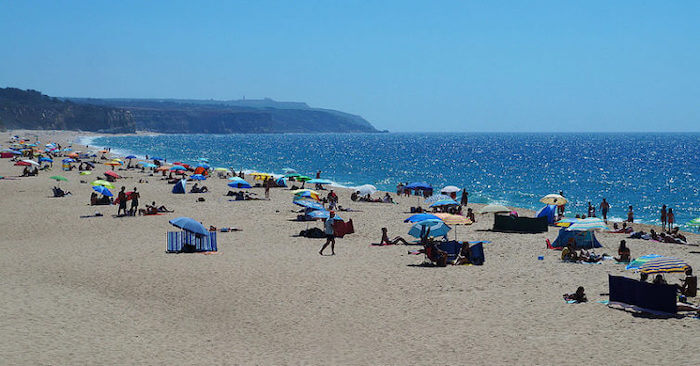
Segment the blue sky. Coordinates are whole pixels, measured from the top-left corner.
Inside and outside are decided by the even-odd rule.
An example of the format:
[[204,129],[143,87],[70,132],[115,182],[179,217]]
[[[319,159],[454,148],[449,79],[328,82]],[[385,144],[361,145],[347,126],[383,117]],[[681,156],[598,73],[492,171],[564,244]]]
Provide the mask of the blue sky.
[[333,108],[361,115],[379,128],[394,131],[700,131],[700,1],[597,1],[575,2],[551,1],[437,1],[326,1],[81,1],[6,1],[0,3],[0,85],[36,89],[53,96],[100,97],[147,97],[217,99],[264,98],[304,102],[317,107]]

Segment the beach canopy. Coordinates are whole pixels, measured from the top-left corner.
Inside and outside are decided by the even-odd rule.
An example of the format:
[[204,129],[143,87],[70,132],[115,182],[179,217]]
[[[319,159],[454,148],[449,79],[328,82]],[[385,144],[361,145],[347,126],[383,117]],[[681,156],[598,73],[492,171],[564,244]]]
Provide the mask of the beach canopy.
[[236,180],[232,181],[227,184],[228,186],[234,188],[245,189],[252,188],[252,187],[249,183],[244,180],[240,179],[242,180]]
[[320,203],[312,200],[304,199],[297,199],[299,200],[294,200],[293,203],[297,205],[315,210],[325,210],[324,206]]
[[639,268],[639,272],[650,275],[652,274],[685,272],[690,266],[682,260],[676,258],[670,257],[662,257],[658,258],[652,259],[643,264]]
[[546,205],[539,210],[537,211],[536,216],[537,218],[542,217],[547,217],[547,223],[551,225],[555,222],[556,212],[556,210],[557,206],[553,205]]
[[648,255],[642,256],[637,258],[628,264],[625,269],[628,270],[637,269],[650,260],[663,257],[663,256],[656,254],[650,254]]
[[170,224],[183,230],[203,235],[208,235],[209,233],[207,229],[199,222],[191,218],[187,217],[180,217],[169,220]]
[[98,185],[99,186],[92,186],[93,190],[105,196],[112,197],[113,195],[106,187]]
[[444,187],[439,191],[442,193],[447,193],[447,194],[451,193],[455,193],[461,191],[461,189],[457,187],[452,185],[449,185]]
[[595,236],[593,231],[568,231],[564,228],[561,228],[559,232],[558,236],[552,244],[552,248],[564,248],[568,243],[571,238],[573,238],[575,242],[575,249],[585,249],[598,248],[602,247],[602,246]]
[[491,204],[481,208],[478,212],[482,214],[493,213],[506,213],[511,211],[510,209],[505,206],[501,205]]
[[421,213],[419,214],[415,214],[404,220],[404,222],[409,222],[413,223],[431,219],[435,220],[439,220],[441,219],[437,216],[432,214],[425,213]]
[[417,238],[422,238],[426,233],[428,229],[430,229],[429,236],[434,237],[444,236],[452,229],[441,220],[437,219],[428,219],[415,223],[411,228],[408,233],[410,235]]
[[377,188],[373,185],[369,184],[365,184],[354,188],[354,190],[363,196],[370,195],[371,195],[377,192]]
[[186,192],[186,181],[185,179],[181,179],[179,182],[175,183],[175,184],[172,189],[172,193],[175,194],[185,194]]
[[451,200],[453,199],[449,196],[442,194],[434,194],[436,195],[432,195],[424,200],[425,203],[428,204],[434,203],[440,201]]
[[432,186],[426,182],[414,182],[409,184],[404,187],[405,189],[422,190],[428,190],[432,189]]
[[566,230],[569,231],[610,231],[604,221],[598,218],[585,218],[587,219],[582,219],[570,225]]
[[540,201],[541,202],[548,205],[557,205],[557,206],[566,204],[568,202],[567,199],[562,196],[558,194],[550,194],[541,198]]

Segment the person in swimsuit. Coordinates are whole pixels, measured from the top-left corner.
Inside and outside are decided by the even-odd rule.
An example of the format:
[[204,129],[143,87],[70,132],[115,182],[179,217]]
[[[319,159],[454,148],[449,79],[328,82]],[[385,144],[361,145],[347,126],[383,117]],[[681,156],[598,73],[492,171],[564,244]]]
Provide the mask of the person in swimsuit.
[[662,230],[666,230],[667,222],[667,209],[665,204],[663,204],[661,210],[661,218]]
[[626,245],[626,241],[625,240],[621,240],[618,250],[618,254],[619,256],[618,258],[614,258],[616,262],[621,262],[626,263],[630,262],[631,257],[631,253],[629,249]]
[[607,223],[607,214],[610,208],[610,204],[606,201],[606,198],[603,198],[602,203],[601,201],[600,208],[603,216],[603,220]]
[[667,219],[668,225],[668,229],[669,231],[673,229],[673,226],[675,222],[675,216],[672,208],[669,208],[668,211]]
[[627,218],[627,222],[632,223],[634,222],[634,218],[633,207],[634,206],[630,205],[628,211]]
[[405,239],[400,236],[396,236],[396,237],[390,240],[389,239],[387,232],[387,228],[383,227],[385,228],[381,228],[382,234],[382,238],[380,244],[383,245],[394,245],[400,243],[404,244],[405,245],[409,245],[409,244]]

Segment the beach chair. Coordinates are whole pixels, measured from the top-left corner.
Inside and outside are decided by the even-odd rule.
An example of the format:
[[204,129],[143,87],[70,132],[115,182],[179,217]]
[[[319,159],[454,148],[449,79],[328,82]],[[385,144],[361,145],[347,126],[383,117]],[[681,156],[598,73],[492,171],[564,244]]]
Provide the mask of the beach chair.
[[445,251],[447,254],[447,262],[454,262],[457,258],[462,248],[462,243],[457,241],[451,241],[441,242],[437,245],[439,249]]
[[476,243],[478,244],[474,244],[470,247],[471,253],[471,263],[475,265],[482,265],[485,261],[485,256],[483,248],[483,243]]

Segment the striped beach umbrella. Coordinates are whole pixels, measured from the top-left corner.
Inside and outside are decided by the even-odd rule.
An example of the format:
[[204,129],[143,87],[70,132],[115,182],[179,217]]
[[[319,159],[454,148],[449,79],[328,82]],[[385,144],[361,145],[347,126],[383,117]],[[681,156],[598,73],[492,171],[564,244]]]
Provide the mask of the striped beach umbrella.
[[603,220],[596,218],[586,218],[588,219],[583,219],[570,225],[566,230],[569,231],[609,231],[608,227]]
[[679,259],[671,257],[663,257],[650,260],[639,267],[639,271],[648,275],[662,273],[666,273],[683,272],[690,267],[687,263]]
[[578,218],[566,218],[561,220],[560,220],[554,224],[557,226],[562,227],[568,227],[575,223],[580,221],[582,219]]
[[659,258],[663,258],[663,256],[655,254],[649,254],[651,255],[647,255],[639,257],[634,260],[627,265],[625,269],[627,270],[638,269],[644,264],[650,261],[651,260]]
[[692,226],[700,226],[700,217],[698,217],[688,222],[687,225]]

